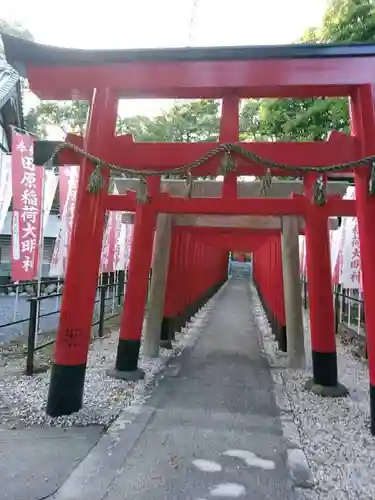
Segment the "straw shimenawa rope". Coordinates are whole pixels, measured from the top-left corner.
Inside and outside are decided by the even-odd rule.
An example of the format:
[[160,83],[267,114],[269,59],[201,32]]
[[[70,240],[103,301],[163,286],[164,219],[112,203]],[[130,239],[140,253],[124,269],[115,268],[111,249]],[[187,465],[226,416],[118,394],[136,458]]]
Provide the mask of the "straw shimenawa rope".
[[193,189],[193,171],[215,156],[222,155],[218,175],[224,175],[236,171],[237,167],[234,154],[239,156],[246,161],[260,165],[264,168],[264,174],[261,178],[260,194],[268,197],[272,183],[272,169],[284,170],[293,174],[314,173],[319,174],[315,182],[314,199],[316,204],[323,206],[326,202],[326,183],[322,174],[344,171],[350,169],[355,169],[362,166],[371,165],[371,176],[369,191],[371,195],[375,195],[375,155],[362,158],[360,160],[327,166],[298,166],[279,163],[259,156],[237,144],[221,144],[193,162],[163,171],[153,170],[138,170],[107,163],[72,143],[64,142],[57,146],[47,163],[53,162],[54,158],[64,149],[69,149],[89,160],[95,167],[89,179],[88,188],[89,192],[94,194],[100,191],[104,184],[103,169],[107,169],[110,174],[114,173],[122,177],[139,179],[139,186],[137,190],[137,201],[142,204],[148,200],[147,178],[151,176],[159,176],[167,174],[172,174],[185,180],[187,185],[186,196],[191,197]]

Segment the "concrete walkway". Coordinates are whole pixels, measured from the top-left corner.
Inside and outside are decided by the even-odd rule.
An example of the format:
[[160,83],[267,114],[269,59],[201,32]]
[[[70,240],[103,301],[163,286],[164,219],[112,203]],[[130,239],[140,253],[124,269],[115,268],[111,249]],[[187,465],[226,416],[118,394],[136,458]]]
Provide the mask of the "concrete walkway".
[[[260,352],[257,333],[252,314],[251,299],[247,280],[232,279],[217,298],[204,331],[193,349],[184,355],[181,369],[178,374],[167,375],[156,390],[149,405],[153,413],[134,439],[131,449],[124,452],[122,467],[105,492],[92,499],[121,500],[201,500],[212,498],[243,498],[257,500],[288,500],[294,497],[286,466],[286,446],[282,437],[281,422],[272,389],[272,381],[267,364]],[[57,494],[56,498],[86,498],[83,491],[73,491],[69,488],[71,496]],[[128,432],[132,433],[130,425]]]
[[0,471],[1,491],[0,496],[1,500],[40,500],[48,498],[55,492],[87,455],[92,447],[99,441],[102,431],[102,426],[90,426],[92,427],[63,429],[55,428],[39,428],[12,430],[0,429]]

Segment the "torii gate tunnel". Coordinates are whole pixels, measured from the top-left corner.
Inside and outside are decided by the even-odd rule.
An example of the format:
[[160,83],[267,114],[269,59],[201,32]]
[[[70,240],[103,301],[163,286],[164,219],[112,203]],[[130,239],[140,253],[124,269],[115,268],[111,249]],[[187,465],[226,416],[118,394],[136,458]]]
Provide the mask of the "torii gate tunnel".
[[[193,162],[224,143],[230,143],[277,163],[304,167],[333,165],[356,161],[375,154],[375,45],[298,45],[284,46],[94,51],[53,48],[7,36],[3,37],[7,60],[29,80],[31,90],[42,99],[75,99],[92,100],[85,138],[70,134],[66,140],[105,162],[124,168],[153,171],[155,175],[147,178],[148,202],[139,204],[131,191],[123,195],[108,195],[109,169],[102,169],[104,184],[96,193],[88,192],[87,185],[95,167],[92,160],[66,148],[59,155],[59,164],[81,164],[75,216],[46,412],[54,416],[73,412],[81,408],[95,294],[106,210],[135,212],[134,236],[115,368],[125,376],[138,374],[138,358],[157,214],[202,214],[217,215],[300,216],[305,219],[306,229],[308,283],[314,383],[323,387],[336,388],[338,383],[327,217],[358,215],[370,377],[371,432],[375,435],[375,232],[373,226],[375,215],[375,197],[368,191],[372,164],[367,161],[357,168],[347,168],[338,175],[355,179],[356,202],[329,195],[324,204],[315,204],[312,194],[318,174],[313,171],[292,172],[272,167],[272,175],[303,176],[305,193],[287,198],[258,197],[242,198],[237,195],[237,175],[263,176],[268,162],[249,161],[235,152],[237,168],[225,175],[221,197],[215,198],[174,196],[160,190],[160,173]],[[239,99],[247,97],[286,97],[303,98],[313,96],[349,96],[351,136],[334,132],[326,142],[239,142]],[[115,131],[119,98],[222,98],[222,108],[219,143],[137,143],[129,136],[116,136]],[[227,279],[228,249],[211,238],[180,229],[172,238],[164,318],[187,317]],[[263,302],[280,324],[285,324],[281,292],[279,236],[272,234],[258,247],[256,236],[248,241],[255,245],[255,277]],[[216,154],[190,171],[193,176],[216,175],[221,154]],[[35,162],[42,165],[56,145],[37,144]],[[243,234],[232,232],[232,248],[243,244]],[[332,179],[336,173],[327,173],[322,180]]]

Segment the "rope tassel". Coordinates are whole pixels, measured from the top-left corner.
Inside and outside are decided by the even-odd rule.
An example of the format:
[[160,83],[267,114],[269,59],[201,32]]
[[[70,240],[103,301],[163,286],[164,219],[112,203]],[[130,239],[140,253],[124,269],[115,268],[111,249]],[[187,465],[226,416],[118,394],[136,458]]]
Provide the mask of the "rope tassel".
[[228,173],[237,171],[236,170],[236,163],[232,154],[230,150],[226,149],[221,161],[219,171],[219,175],[225,175]]
[[326,204],[326,184],[324,180],[323,176],[319,176],[317,180],[315,181],[314,200],[313,200],[317,205],[322,206]]
[[144,176],[140,176],[139,180],[139,184],[136,195],[136,199],[137,203],[143,204],[147,202],[148,198],[148,189],[147,180]]
[[194,180],[192,175],[191,172],[188,172],[187,175],[185,182],[186,182],[186,197],[191,199],[193,190],[194,184]]
[[95,194],[99,192],[102,188],[104,184],[104,180],[103,175],[101,169],[101,167],[98,163],[95,168],[91,174],[90,175],[88,183],[88,191],[93,194]]
[[270,169],[266,169],[265,172],[264,176],[261,177],[260,182],[260,191],[262,196],[269,196],[272,184],[272,177]]

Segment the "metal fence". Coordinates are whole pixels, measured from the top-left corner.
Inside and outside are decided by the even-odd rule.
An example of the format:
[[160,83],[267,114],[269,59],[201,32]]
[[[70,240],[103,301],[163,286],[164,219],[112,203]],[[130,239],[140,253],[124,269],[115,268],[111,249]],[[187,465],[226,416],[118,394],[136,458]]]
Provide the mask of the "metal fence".
[[[62,280],[54,279],[39,282],[34,281],[18,283],[12,283],[0,286],[0,341],[7,341],[19,335],[23,335],[27,333],[30,314],[30,308],[29,299],[35,297],[46,297],[47,300],[39,305],[38,315],[48,317],[45,313],[52,312],[60,308],[60,299],[64,284]],[[51,320],[43,319],[37,322],[42,330],[50,330],[56,327],[52,317]]]
[[[36,352],[54,343],[58,324],[62,297],[64,290],[64,281],[48,279],[40,282],[31,282],[13,283],[0,286],[0,353],[2,345],[5,353],[13,342],[17,343],[18,352],[26,354],[26,373],[30,375],[34,373],[34,360]],[[97,327],[95,335],[102,336],[104,331],[104,322],[121,314],[123,300],[126,284],[125,270],[119,272],[101,275],[97,286],[92,323],[92,327]]]
[[[335,285],[333,288],[333,297],[335,313],[335,320],[336,332],[338,331],[339,325],[343,325],[360,335],[365,336],[365,322],[364,301],[362,292],[357,289],[346,289],[339,285]],[[301,281],[302,290],[303,304],[305,309],[308,309],[308,283],[304,280]]]
[[[51,345],[55,342],[55,331],[51,332],[46,332],[42,335],[38,334],[38,326],[42,319],[54,315],[59,315],[60,309],[46,313],[39,313],[42,309],[41,304],[46,300],[53,298],[57,298],[61,301],[62,292],[47,296],[42,296],[30,298],[29,303],[28,334],[26,356],[26,374],[31,376],[34,372],[34,363],[35,353],[39,350]],[[92,327],[97,326],[96,336],[102,337],[104,333],[104,322],[115,317],[120,316],[124,294],[124,281],[116,281],[102,284],[97,287],[92,324]]]

